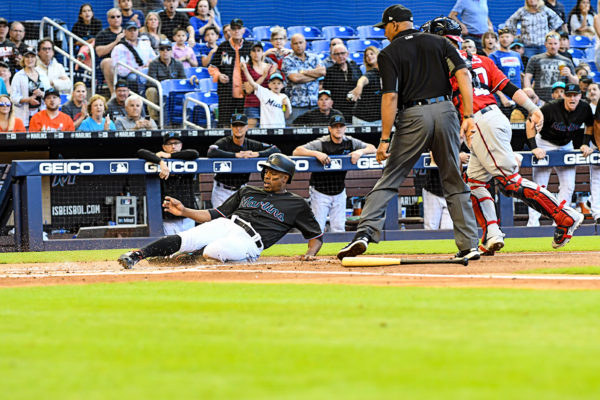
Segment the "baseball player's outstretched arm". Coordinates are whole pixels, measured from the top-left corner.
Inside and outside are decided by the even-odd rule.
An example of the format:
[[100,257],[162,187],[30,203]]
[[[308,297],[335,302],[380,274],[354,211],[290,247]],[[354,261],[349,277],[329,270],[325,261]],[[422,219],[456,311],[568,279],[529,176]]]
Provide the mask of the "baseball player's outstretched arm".
[[176,216],[180,216],[193,219],[194,220],[201,223],[210,221],[212,218],[210,214],[207,210],[198,210],[186,208],[180,201],[174,198],[169,196],[165,196],[165,200],[163,202],[163,209],[168,212]]
[[300,257],[301,260],[310,261],[315,259],[315,257],[320,249],[322,245],[322,241],[320,236],[319,238],[311,239],[308,242],[308,248],[306,253]]

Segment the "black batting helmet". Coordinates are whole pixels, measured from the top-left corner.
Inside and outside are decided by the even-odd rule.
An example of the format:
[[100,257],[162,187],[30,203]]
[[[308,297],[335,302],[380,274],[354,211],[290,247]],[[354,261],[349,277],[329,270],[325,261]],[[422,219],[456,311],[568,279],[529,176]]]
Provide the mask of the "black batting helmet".
[[279,153],[275,153],[270,155],[266,161],[262,161],[257,164],[263,168],[262,174],[264,177],[264,168],[269,168],[281,172],[285,173],[289,175],[288,184],[292,181],[293,176],[295,172],[295,164],[293,160],[289,157],[283,154]]
[[454,20],[448,17],[441,16],[429,21],[428,21],[421,26],[421,30],[425,32],[447,37],[458,42],[464,42],[461,36],[462,32],[460,25]]

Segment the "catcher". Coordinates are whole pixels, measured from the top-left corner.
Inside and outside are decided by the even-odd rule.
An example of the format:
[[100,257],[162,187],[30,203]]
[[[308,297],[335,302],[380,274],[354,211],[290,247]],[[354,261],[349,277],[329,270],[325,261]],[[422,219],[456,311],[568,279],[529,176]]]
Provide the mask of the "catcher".
[[201,250],[204,257],[224,262],[229,261],[255,261],[263,250],[274,244],[293,228],[297,228],[308,241],[308,249],[301,259],[306,260],[314,260],[322,244],[322,232],[307,202],[301,197],[286,190],[287,186],[292,180],[295,170],[295,164],[290,158],[280,153],[270,155],[266,162],[258,162],[262,168],[263,188],[248,186],[242,187],[217,208],[206,210],[187,209],[179,200],[166,196],[162,207],[168,212],[174,215],[190,218],[201,224],[193,228],[174,235],[165,236],[138,250],[125,253],[119,257],[118,262],[126,269],[130,269],[141,260],[148,257],[167,256],[180,252],[190,252]]
[[[518,165],[510,144],[512,131],[509,121],[500,110],[494,97],[495,91],[500,91],[530,112],[526,126],[529,133],[542,128],[544,117],[541,111],[522,90],[513,85],[488,57],[477,55],[471,55],[463,50],[459,53],[467,61],[472,77],[474,115],[464,115],[463,118],[474,118],[476,132],[467,137],[467,142],[472,151],[466,175],[467,183],[471,189],[471,199],[476,218],[483,231],[483,235],[480,250],[485,254],[491,255],[504,246],[504,233],[500,230],[493,197],[488,190],[488,182],[493,178],[504,195],[520,199],[528,206],[554,220],[556,224],[552,248],[560,248],[569,242],[574,232],[585,218],[582,214],[558,201],[551,193],[544,188],[524,178],[519,174]],[[440,17],[426,23],[421,27],[424,31],[446,37],[457,48],[462,39],[460,26],[452,19],[445,17]],[[462,116],[461,94],[458,93],[456,79],[452,76],[451,81],[455,90],[453,100]]]

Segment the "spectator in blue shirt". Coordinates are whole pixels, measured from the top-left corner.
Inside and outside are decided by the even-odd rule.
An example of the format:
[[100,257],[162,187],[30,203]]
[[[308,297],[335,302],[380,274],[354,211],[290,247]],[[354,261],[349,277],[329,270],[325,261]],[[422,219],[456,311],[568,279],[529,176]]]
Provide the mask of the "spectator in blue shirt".
[[465,39],[472,39],[475,43],[478,50],[482,50],[482,44],[481,39],[483,34],[488,31],[493,31],[493,26],[488,15],[488,7],[487,0],[457,0],[450,13],[449,17],[455,20],[460,24],[462,31],[462,37]]
[[[498,30],[500,48],[488,56],[493,60],[496,65],[510,80],[513,84],[519,88],[522,86],[521,76],[525,68],[519,53],[509,49],[514,40],[513,32],[507,28],[503,28]],[[496,92],[500,107],[504,114],[509,118],[515,105],[514,102],[500,91]]]
[[133,4],[132,0],[119,0],[118,5],[122,15],[122,21],[121,21],[123,28],[130,20],[135,22],[140,29],[144,24],[144,15],[141,10],[133,9]]
[[100,95],[95,95],[90,98],[88,109],[89,117],[82,122],[78,129],[80,131],[112,131],[116,130],[115,124],[107,114],[106,118],[104,115],[107,108],[106,101],[104,97]]

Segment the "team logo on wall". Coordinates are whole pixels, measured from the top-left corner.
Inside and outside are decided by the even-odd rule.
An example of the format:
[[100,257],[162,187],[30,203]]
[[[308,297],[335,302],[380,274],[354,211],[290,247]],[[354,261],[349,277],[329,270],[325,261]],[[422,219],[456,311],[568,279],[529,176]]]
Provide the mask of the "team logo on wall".
[[232,162],[230,161],[216,161],[214,162],[213,163],[213,172],[218,173],[232,172]]
[[125,174],[129,172],[129,167],[128,162],[111,162],[110,165],[110,173],[113,174]]

